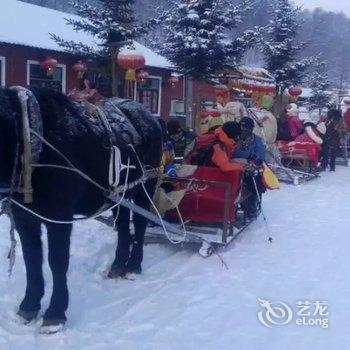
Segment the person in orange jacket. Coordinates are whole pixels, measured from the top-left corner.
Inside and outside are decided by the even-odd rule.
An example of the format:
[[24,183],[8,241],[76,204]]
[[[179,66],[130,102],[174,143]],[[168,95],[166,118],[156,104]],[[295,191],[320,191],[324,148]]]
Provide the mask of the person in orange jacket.
[[223,126],[217,128],[197,137],[194,147],[185,159],[183,164],[187,164],[203,166],[217,166],[222,172],[237,171],[244,171],[244,165],[237,163],[233,163],[230,161],[230,157],[237,144],[236,140],[238,139],[241,133],[241,129],[239,123],[232,121],[228,121]]

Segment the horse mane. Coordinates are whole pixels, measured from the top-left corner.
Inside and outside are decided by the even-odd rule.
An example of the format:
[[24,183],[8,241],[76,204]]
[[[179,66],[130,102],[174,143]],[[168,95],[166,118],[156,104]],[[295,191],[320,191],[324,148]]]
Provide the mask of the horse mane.
[[47,110],[48,114],[59,116],[68,112],[72,115],[77,116],[81,114],[77,107],[73,103],[67,96],[60,92],[55,91],[51,89],[45,88],[30,88],[36,98],[42,110]]
[[21,121],[19,117],[21,114],[21,109],[17,95],[18,94],[14,91],[4,87],[0,87],[0,117],[9,120],[15,118],[17,119],[17,123]]

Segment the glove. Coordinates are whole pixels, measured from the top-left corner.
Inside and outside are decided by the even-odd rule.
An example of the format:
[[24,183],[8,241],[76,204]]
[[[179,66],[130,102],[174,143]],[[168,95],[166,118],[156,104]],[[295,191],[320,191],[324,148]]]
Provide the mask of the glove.
[[164,170],[166,174],[170,177],[177,177],[177,174],[175,168],[173,164],[169,164],[165,166]]
[[258,167],[252,163],[247,163],[244,168],[244,172],[245,176],[251,177],[255,177],[259,175],[260,170],[259,167]]

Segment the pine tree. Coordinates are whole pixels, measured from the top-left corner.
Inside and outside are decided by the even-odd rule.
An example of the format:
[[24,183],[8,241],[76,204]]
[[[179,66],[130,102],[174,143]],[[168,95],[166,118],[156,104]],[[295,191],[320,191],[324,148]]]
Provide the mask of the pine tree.
[[180,0],[174,3],[172,8],[164,15],[165,27],[165,41],[161,50],[161,53],[166,56],[179,72],[194,79],[203,80],[216,73],[223,67],[236,61],[235,59],[242,54],[241,48],[247,44],[244,40],[230,40],[230,31],[238,26],[242,19],[242,15],[249,8],[248,1],[243,1],[239,6],[227,5],[226,0]]
[[310,80],[309,84],[312,90],[312,95],[310,98],[310,102],[313,108],[317,108],[321,114],[322,109],[326,107],[329,102],[331,101],[331,97],[327,90],[330,86],[330,83],[327,72],[327,66],[325,62],[317,59],[314,64],[314,72]]
[[73,26],[74,30],[89,33],[101,45],[98,48],[89,46],[80,42],[68,41],[61,38],[54,34],[51,34],[52,39],[57,42],[59,46],[63,47],[67,52],[84,57],[94,57],[105,61],[110,60],[112,83],[112,92],[114,96],[117,91],[115,75],[116,69],[116,57],[121,48],[127,46],[132,46],[133,40],[144,33],[153,25],[155,21],[151,20],[147,23],[136,25],[134,10],[134,0],[97,0],[97,5],[91,5],[87,3],[72,2],[72,5],[81,19],[67,19],[67,24]]
[[311,64],[312,60],[307,58],[298,60],[298,55],[304,47],[304,43],[298,43],[297,40],[298,31],[300,26],[299,20],[300,16],[300,9],[295,7],[289,0],[271,0],[272,18],[266,30],[267,34],[262,43],[266,64],[266,68],[275,76],[278,89],[278,94],[282,95],[286,88],[292,85],[300,83],[303,76],[307,68]]

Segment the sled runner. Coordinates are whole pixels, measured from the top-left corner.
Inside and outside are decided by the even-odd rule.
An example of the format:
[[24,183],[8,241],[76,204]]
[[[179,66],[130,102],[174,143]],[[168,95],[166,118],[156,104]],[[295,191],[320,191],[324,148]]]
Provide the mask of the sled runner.
[[274,157],[274,162],[269,164],[276,173],[281,181],[292,183],[297,186],[302,183],[319,177],[319,173],[317,167],[321,150],[321,146],[317,144],[309,142],[296,142],[278,141],[277,145],[279,153],[279,157],[278,161]]
[[[176,243],[196,243],[202,244],[200,251],[201,256],[207,256],[211,255],[215,246],[225,246],[235,239],[251,222],[246,216],[248,194],[245,188],[241,171],[227,173],[223,173],[219,169],[199,166],[184,166],[178,176],[164,179],[162,186],[165,184],[174,190],[163,195],[170,199],[166,205],[164,199],[161,205],[157,205],[158,211],[162,212],[163,222],[153,213],[143,211],[134,204],[129,202],[120,203],[148,218],[151,222],[146,231],[147,242],[163,242],[167,240]],[[98,220],[113,227],[113,218],[99,217]],[[175,192],[180,193],[180,199],[170,195]]]

